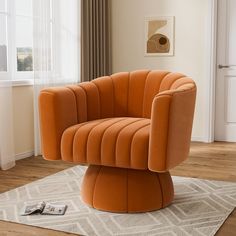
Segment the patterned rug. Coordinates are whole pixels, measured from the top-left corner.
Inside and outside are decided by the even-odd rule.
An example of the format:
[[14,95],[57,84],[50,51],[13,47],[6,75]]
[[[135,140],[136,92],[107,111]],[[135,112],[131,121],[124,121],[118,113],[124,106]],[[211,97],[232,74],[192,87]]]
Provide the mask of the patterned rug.
[[[213,181],[180,177],[173,177],[175,189],[175,199],[172,205],[167,208],[157,211],[149,213],[135,214],[117,214],[98,211],[90,208],[83,204],[80,197],[80,188],[81,180],[86,168],[76,166],[71,168],[7,192],[0,194],[0,219],[3,220],[68,232],[91,236],[100,235],[104,236],[109,235],[116,235],[149,236],[153,235],[170,236],[174,235],[181,236],[209,236],[214,235],[233,210],[236,205],[236,183]],[[20,211],[26,202],[29,204],[38,202],[43,200],[49,202],[64,203],[68,205],[67,213],[63,216],[34,215],[30,216],[20,216]]]

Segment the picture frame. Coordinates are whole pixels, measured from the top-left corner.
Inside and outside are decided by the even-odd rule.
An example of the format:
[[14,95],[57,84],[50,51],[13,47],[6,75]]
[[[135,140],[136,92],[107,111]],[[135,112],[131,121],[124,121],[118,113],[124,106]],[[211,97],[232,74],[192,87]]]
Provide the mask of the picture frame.
[[175,17],[173,16],[157,16],[155,17],[145,17],[145,33],[144,44],[145,56],[174,56],[174,31]]

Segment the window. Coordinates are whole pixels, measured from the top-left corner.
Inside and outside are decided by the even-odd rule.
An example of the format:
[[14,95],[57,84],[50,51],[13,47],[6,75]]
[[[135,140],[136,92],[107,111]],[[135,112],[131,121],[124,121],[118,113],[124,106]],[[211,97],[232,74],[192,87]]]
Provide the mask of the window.
[[6,1],[4,0],[0,0],[0,72],[7,72],[8,68],[7,61],[7,20],[8,16],[6,6]]
[[33,71],[33,59],[32,55],[33,41],[33,27],[32,6],[32,0],[16,0],[15,3],[15,9],[16,13],[15,20],[15,37],[16,35],[15,42],[15,50],[16,54],[17,71],[20,72]]
[[32,51],[32,47],[17,47],[17,70],[18,72],[23,71],[33,71],[33,64]]
[[[5,79],[9,78],[6,76],[9,72],[14,74],[14,80],[18,80],[33,79],[33,59],[33,13],[32,0],[0,0],[0,79]],[[51,54],[51,48],[49,48],[49,54]],[[48,35],[51,35],[50,31]],[[52,24],[52,21],[49,23]],[[52,27],[49,28],[52,30]]]
[[[14,80],[31,80],[39,77],[40,73],[45,73],[48,76],[57,80],[67,78],[75,79],[73,78],[78,75],[79,65],[78,59],[79,57],[79,4],[79,0],[46,0],[42,1],[34,0],[0,0],[0,79],[6,80],[10,78]],[[39,73],[33,73],[34,71]]]

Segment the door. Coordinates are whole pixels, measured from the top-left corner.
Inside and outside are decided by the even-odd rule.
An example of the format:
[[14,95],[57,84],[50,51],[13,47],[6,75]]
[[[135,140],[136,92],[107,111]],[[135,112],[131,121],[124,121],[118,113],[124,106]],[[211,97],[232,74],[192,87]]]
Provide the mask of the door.
[[218,28],[217,51],[217,67],[216,90],[216,108],[215,131],[215,140],[220,141],[236,142],[236,0],[218,0]]

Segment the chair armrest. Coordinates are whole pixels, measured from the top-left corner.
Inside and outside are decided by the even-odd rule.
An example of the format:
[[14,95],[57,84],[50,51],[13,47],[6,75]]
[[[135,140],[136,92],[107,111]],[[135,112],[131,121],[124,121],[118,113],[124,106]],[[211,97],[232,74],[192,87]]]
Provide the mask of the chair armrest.
[[40,130],[42,150],[43,158],[51,160],[57,160],[61,159],[61,153],[60,149],[61,139],[63,133],[65,129],[69,127],[78,123],[77,112],[76,98],[72,90],[66,87],[57,87],[53,88],[48,88],[41,91],[39,97],[39,114]]
[[178,165],[188,157],[190,146],[192,127],[195,104],[196,92],[196,87],[194,83],[191,83],[174,90],[165,91],[155,96],[152,104],[151,119],[149,150],[148,168],[153,171],[160,172],[164,172]]

